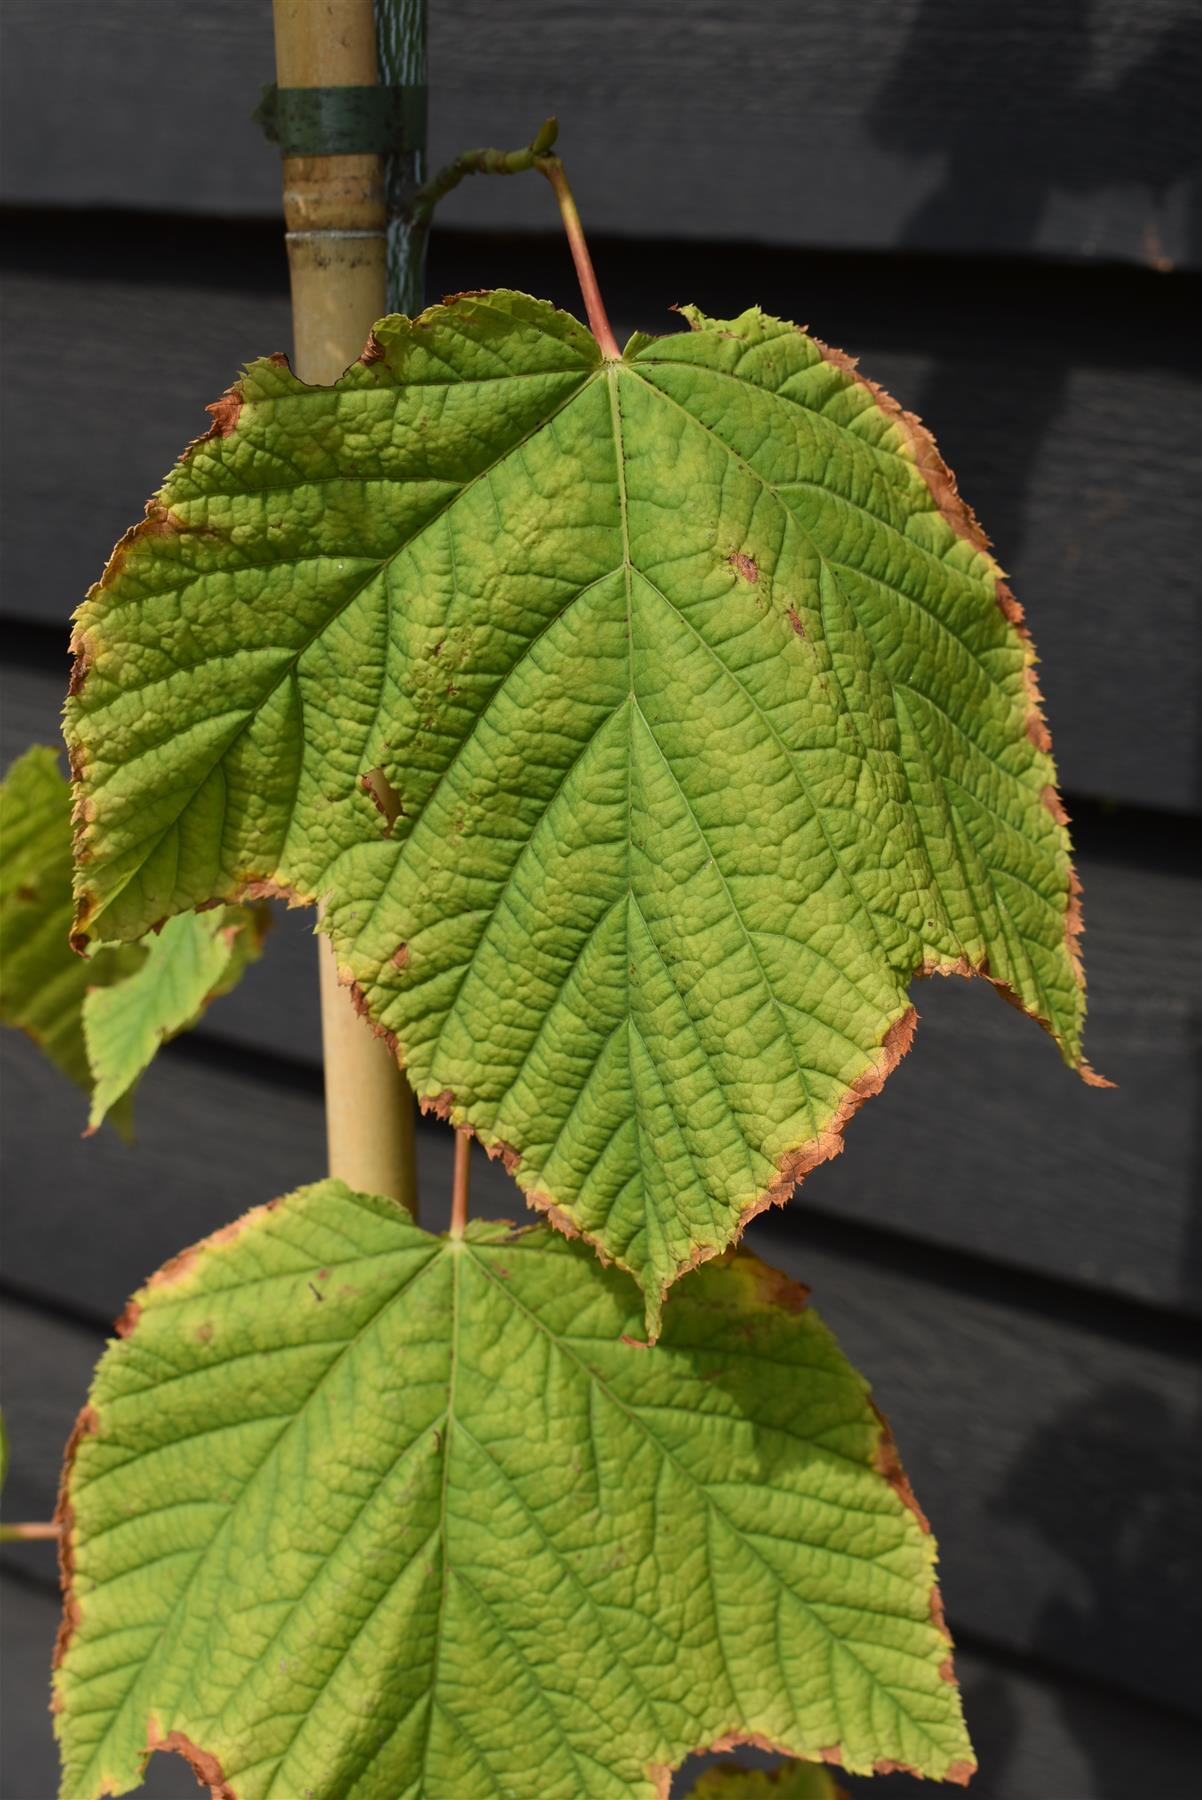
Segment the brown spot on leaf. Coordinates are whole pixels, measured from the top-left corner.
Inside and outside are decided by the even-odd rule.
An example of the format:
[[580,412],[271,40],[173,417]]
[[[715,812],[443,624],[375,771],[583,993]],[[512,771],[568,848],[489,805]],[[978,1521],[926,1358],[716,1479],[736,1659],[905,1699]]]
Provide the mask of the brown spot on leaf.
[[567,1211],[562,1208],[548,1196],[537,1190],[525,1191],[526,1203],[554,1228],[570,1239],[579,1238],[590,1246],[603,1267],[613,1266],[614,1258],[597,1236],[582,1229]]
[[443,296],[442,301],[443,306],[452,306],[460,301],[476,297],[488,296],[493,290],[487,288],[461,290],[459,292]]
[[79,1413],[66,1446],[54,1518],[58,1531],[58,1558],[63,1607],[53,1652],[52,1668],[58,1670],[82,1617],[80,1605],[75,1589],[74,1510],[70,1496],[70,1487],[76,1456],[83,1439],[98,1432],[100,1423],[98,1412],[88,1403]]
[[486,1146],[488,1156],[492,1159],[500,1159],[507,1173],[511,1175],[515,1174],[522,1161],[522,1155],[514,1146],[505,1140],[500,1139]]
[[359,786],[367,795],[386,822],[386,835],[390,835],[396,819],[405,813],[400,797],[389,782],[382,768],[376,768],[361,774]]
[[807,635],[804,623],[795,607],[791,606],[787,608],[787,617],[793,630],[800,638],[805,639]]
[[797,1316],[804,1311],[810,1298],[810,1289],[778,1269],[761,1262],[757,1257],[754,1261],[754,1272],[758,1297],[763,1303]]
[[400,1048],[399,1041],[394,1033],[374,1019],[371,1013],[367,997],[361,985],[353,979],[345,980],[344,973],[340,968],[338,975],[339,983],[348,987],[351,999],[356,1012],[367,1024],[374,1035],[386,1043],[401,1067],[405,1067]]
[[1055,787],[1049,784],[1044,786],[1040,796],[1041,802],[1056,823],[1066,827],[1070,822],[1069,815],[1058,792]]
[[214,422],[206,435],[210,438],[227,438],[236,429],[244,401],[241,383],[237,382],[230,386],[217,401],[209,404],[206,408]]
[[1051,736],[1045,720],[1035,704],[1028,712],[1026,723],[1026,735],[1036,749],[1046,754],[1051,751]]
[[181,534],[186,528],[184,521],[169,509],[155,502],[148,502],[145,520],[140,530],[144,537],[169,537]]
[[199,1342],[206,1345],[212,1340],[213,1334],[213,1327],[211,1323],[207,1321],[197,1327],[195,1335]]
[[929,1601],[931,1619],[937,1631],[951,1644],[951,1638],[946,1622],[945,1611],[940,1589],[937,1583],[931,1589]]
[[141,1304],[134,1298],[130,1298],[114,1322],[113,1329],[118,1337],[126,1338],[132,1335],[140,1319],[142,1311]]
[[998,607],[1006,618],[1016,629],[1025,630],[1025,609],[1005,582],[998,580],[995,595]]
[[75,697],[82,691],[92,664],[92,646],[85,632],[77,628],[71,636],[70,651],[73,659],[68,682],[68,698]]
[[209,1786],[210,1800],[238,1800],[235,1791],[227,1780],[217,1757],[201,1748],[181,1732],[173,1731],[163,1736],[153,1715],[148,1719],[147,1744],[150,1754],[160,1752],[177,1754],[187,1762],[200,1784]]
[[[269,878],[254,877],[246,879],[237,888],[232,898],[236,902],[246,902],[276,899],[285,901],[291,907],[304,906],[312,903],[289,886]],[[218,900],[211,903],[218,905],[226,903]]]
[[396,948],[390,959],[393,967],[399,971],[404,971],[409,963],[409,947],[408,943],[402,943]]
[[751,584],[757,583],[759,578],[759,568],[755,561],[745,553],[736,551],[731,553],[727,560],[736,573]]
[[[187,1279],[206,1255],[234,1241],[250,1227],[256,1225],[279,1207],[282,1201],[275,1199],[250,1210],[168,1260],[147,1280],[146,1289],[175,1286]],[[135,1297],[126,1308],[121,1318],[126,1318],[136,1308],[126,1336],[133,1330],[142,1309]]]

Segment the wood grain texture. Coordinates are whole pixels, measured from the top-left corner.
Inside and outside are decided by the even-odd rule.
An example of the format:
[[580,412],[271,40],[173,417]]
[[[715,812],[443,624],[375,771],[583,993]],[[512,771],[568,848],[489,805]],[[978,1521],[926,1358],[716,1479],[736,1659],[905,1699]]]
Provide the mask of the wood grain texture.
[[[1196,265],[1200,250],[1198,158],[1189,109],[1202,61],[1200,18],[1189,0],[1149,0],[1135,11],[1116,0],[982,0],[968,8],[959,0],[767,0],[750,16],[718,0],[696,0],[685,16],[671,0],[564,0],[552,10],[534,0],[445,0],[430,12],[431,150],[435,165],[471,143],[525,143],[548,112],[558,111],[581,209],[594,228],[657,238],[722,237],[765,242],[1029,252]],[[9,0],[4,13],[3,198],[10,203],[140,206],[239,216],[279,210],[279,164],[249,119],[261,85],[273,75],[268,0],[219,0],[165,14],[152,0],[119,0],[82,10],[67,0]],[[543,225],[550,202],[538,183],[466,183],[446,209],[453,223],[502,227]]]
[[[1050,1042],[979,983],[930,980],[914,986],[921,1021],[913,1052],[849,1130],[848,1153],[811,1175],[797,1203],[834,1218],[854,1219],[1122,1296],[1202,1316],[1202,1221],[1199,1197],[1198,1097],[1202,1065],[1202,877],[1172,821],[1109,820],[1094,811],[1078,821],[1091,995],[1087,1041],[1094,1064],[1120,1085],[1111,1093],[1086,1087],[1063,1067]],[[202,1021],[199,1037],[308,1064],[315,1084],[320,1043],[312,912],[278,907],[264,958]],[[83,1126],[83,1101],[51,1076],[10,1111],[8,1123],[47,1182],[88,1185],[96,1178],[96,1156],[123,1158],[110,1136],[65,1150],[54,1129],[55,1110]],[[0,671],[3,762],[32,741],[54,741],[60,680],[34,669]],[[249,1152],[255,1179],[271,1180],[276,1140],[252,1132],[228,1142],[229,1180],[238,1183]],[[318,1167],[320,1130],[316,1121],[302,1135],[314,1158],[302,1166],[292,1157],[290,1128],[277,1139],[291,1180],[307,1179]],[[186,1080],[180,1071],[138,1103],[144,1137],[156,1144],[161,1122],[149,1112],[177,1083],[186,1109]],[[156,1180],[177,1180],[179,1153],[168,1136],[156,1166]],[[222,1136],[220,1120],[197,1115],[194,1130]],[[14,1097],[34,1077],[13,1074]],[[48,1141],[35,1143],[31,1107]]]
[[[861,355],[864,367],[932,425],[969,498],[990,529],[1033,623],[1064,786],[1077,794],[1177,809],[1202,808],[1202,613],[1193,518],[1202,465],[1196,421],[1202,406],[1202,370],[1192,316],[1202,283],[1135,274],[1021,272],[845,258],[650,251],[602,244],[597,259],[619,328],[673,329],[670,301],[694,299],[719,316],[757,301]],[[3,612],[62,626],[120,536],[186,443],[209,423],[202,408],[231,382],[245,358],[289,345],[286,269],[274,231],[181,232],[162,223],[113,266],[107,235],[82,221],[66,257],[33,232],[8,232],[3,326],[9,370],[3,457]],[[509,281],[578,308],[569,262],[557,240],[485,242],[443,234],[434,244],[433,292]],[[53,355],[60,399],[46,405],[46,357]],[[71,495],[72,529],[61,529],[62,495]]]

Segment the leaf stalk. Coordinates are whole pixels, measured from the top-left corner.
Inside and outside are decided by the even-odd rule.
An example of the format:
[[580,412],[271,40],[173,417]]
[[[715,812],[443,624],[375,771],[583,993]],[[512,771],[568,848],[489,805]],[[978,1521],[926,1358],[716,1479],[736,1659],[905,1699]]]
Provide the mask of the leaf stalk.
[[55,1540],[60,1536],[58,1524],[52,1520],[44,1522],[24,1522],[0,1525],[0,1542],[9,1542],[39,1540]]
[[552,153],[558,131],[557,120],[549,117],[528,145],[508,152],[490,147],[463,151],[443,168],[414,195],[411,215],[418,230],[426,230],[435,205],[471,174],[512,175],[534,169],[543,174],[553,188],[570,249],[590,328],[606,360],[620,361],[621,353],[609,322],[578,211],[562,160]]
[[453,1239],[462,1237],[467,1225],[469,1209],[470,1153],[472,1133],[467,1129],[459,1127],[456,1131],[451,1214],[449,1234]]

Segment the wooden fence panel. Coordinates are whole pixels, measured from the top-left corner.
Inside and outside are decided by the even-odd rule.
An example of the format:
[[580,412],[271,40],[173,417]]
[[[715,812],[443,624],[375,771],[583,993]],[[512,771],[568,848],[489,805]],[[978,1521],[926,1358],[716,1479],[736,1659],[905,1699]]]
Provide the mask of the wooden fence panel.
[[[594,228],[638,236],[1120,258],[1160,266],[1196,266],[1202,246],[1197,146],[1189,105],[1202,69],[1202,22],[1190,0],[1147,0],[1136,10],[1118,1],[949,0],[762,0],[753,13],[702,0],[683,12],[670,0],[559,0],[444,0],[431,8],[432,148],[436,162],[473,143],[525,143],[546,113],[559,112],[578,196]],[[71,0],[8,0],[4,15],[3,200],[10,204],[118,206],[225,215],[274,215],[278,205],[275,162],[248,117],[273,70],[268,0],[221,0],[165,10],[153,0],[120,0],[82,9]],[[545,225],[547,199],[534,182],[510,182],[499,195],[468,184],[448,206],[451,223],[528,228]]]

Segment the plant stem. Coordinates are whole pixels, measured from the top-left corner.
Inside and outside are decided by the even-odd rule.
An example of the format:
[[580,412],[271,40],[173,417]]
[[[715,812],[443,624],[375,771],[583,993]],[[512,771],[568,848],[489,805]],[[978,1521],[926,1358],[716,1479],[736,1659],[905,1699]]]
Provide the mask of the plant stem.
[[[285,158],[283,165],[284,208],[291,279],[296,372],[307,384],[331,384],[361,352],[373,323],[385,312],[385,195],[381,157],[371,155]],[[417,1213],[413,1096],[388,1047],[356,1015],[348,989],[340,984],[332,946],[324,935],[318,940],[329,1173],[355,1190],[395,1198]],[[377,82],[376,26],[371,0],[274,0],[277,76],[280,87],[371,85]]]
[[614,337],[602,299],[578,212],[561,160],[556,156],[539,157],[534,164],[551,184],[559,207],[585,305],[590,328],[606,360],[620,360],[621,352]]
[[42,1522],[20,1523],[0,1525],[0,1542],[57,1539],[59,1535],[59,1527],[54,1521]]
[[450,1228],[449,1235],[454,1238],[462,1237],[468,1220],[470,1172],[470,1152],[472,1135],[469,1129],[458,1128],[456,1132]]
[[559,130],[555,118],[547,119],[530,144],[517,150],[478,149],[462,152],[415,193],[411,209],[416,228],[426,226],[435,205],[471,174],[513,175],[535,168],[547,178],[556,196],[591,329],[606,360],[620,360],[621,353],[609,322],[576,206],[561,158],[551,153]]

